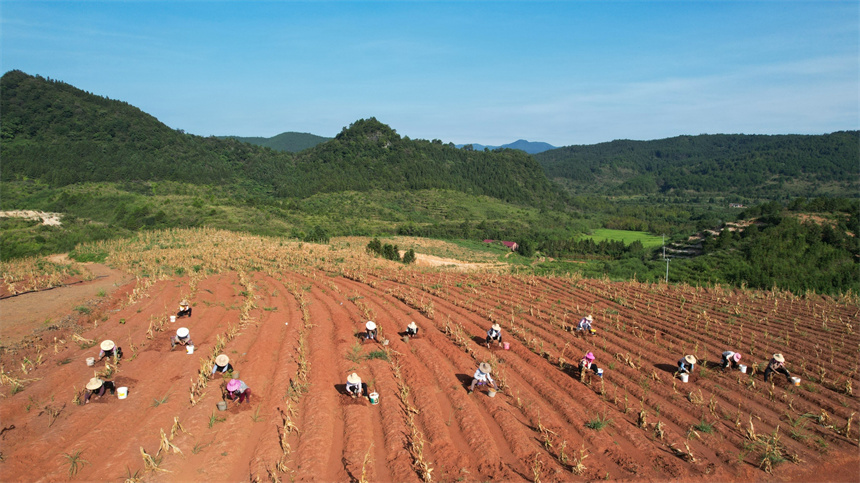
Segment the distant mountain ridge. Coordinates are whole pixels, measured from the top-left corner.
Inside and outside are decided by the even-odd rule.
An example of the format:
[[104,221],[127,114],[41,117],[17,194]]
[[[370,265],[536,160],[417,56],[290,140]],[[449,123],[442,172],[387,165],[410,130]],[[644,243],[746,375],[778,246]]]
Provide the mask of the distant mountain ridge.
[[230,135],[226,136],[217,136],[220,138],[230,138],[256,145],[270,148],[275,150],[295,153],[307,149],[311,148],[321,143],[331,140],[332,138],[320,136],[308,133],[292,132],[284,132],[272,137],[243,137]]
[[473,150],[482,151],[485,149],[493,150],[498,149],[517,149],[525,152],[529,154],[535,154],[554,149],[557,148],[545,142],[532,142],[522,139],[521,139],[511,143],[499,146],[493,146],[477,144],[464,144],[456,145],[457,148],[463,148],[467,146],[471,146]]

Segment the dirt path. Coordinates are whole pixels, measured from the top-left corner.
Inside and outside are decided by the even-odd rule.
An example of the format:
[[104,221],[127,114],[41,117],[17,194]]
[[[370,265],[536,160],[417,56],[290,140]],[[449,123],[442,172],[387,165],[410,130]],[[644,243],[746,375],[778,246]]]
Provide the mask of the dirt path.
[[[98,263],[85,263],[84,266],[94,275],[94,279],[52,289],[22,294],[0,300],[0,319],[2,319],[2,331],[0,331],[0,345],[7,346],[15,343],[50,321],[56,322],[69,313],[70,308],[87,305],[88,300],[99,298],[101,293],[105,296],[132,280],[130,275]],[[50,260],[60,263],[68,263],[68,259],[63,255],[57,255]]]

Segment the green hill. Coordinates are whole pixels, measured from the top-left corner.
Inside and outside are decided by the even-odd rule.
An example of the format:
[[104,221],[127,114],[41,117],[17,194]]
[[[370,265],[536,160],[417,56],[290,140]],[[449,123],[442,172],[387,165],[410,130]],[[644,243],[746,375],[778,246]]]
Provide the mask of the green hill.
[[2,180],[39,179],[55,186],[86,182],[172,181],[229,188],[240,198],[256,197],[303,198],[324,192],[381,190],[448,189],[479,196],[483,195],[518,204],[560,205],[560,191],[550,183],[534,159],[519,151],[508,150],[492,153],[465,152],[442,143],[402,138],[391,128],[373,119],[361,120],[346,128],[334,139],[296,154],[256,146],[233,139],[193,136],[166,126],[153,117],[126,103],[87,93],[67,84],[11,70],[0,79],[0,109],[3,113],[0,151],[3,161]]
[[549,177],[563,185],[572,193],[598,193],[610,195],[648,194],[668,194],[733,195],[750,199],[784,199],[788,196],[842,196],[855,197],[860,191],[860,179],[857,162],[860,157],[860,131],[846,131],[823,135],[712,135],[684,136],[652,141],[620,140],[593,145],[564,147],[535,155]]
[[231,138],[239,141],[273,149],[278,151],[297,152],[310,148],[327,141],[332,138],[319,136],[309,133],[285,132],[269,138],[263,137],[218,136],[221,138]]

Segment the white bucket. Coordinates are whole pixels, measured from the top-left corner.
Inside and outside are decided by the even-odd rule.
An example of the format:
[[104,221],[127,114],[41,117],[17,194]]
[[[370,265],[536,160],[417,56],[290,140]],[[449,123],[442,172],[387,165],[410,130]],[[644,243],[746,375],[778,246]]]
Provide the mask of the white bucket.
[[128,393],[128,387],[122,386],[124,387],[118,387],[117,390],[117,395],[118,399],[124,399],[127,397]]
[[683,383],[687,383],[689,379],[689,374],[687,373],[682,373],[684,374],[680,374],[680,378]]
[[86,360],[87,366],[94,366],[95,362],[95,358],[93,357],[87,357]]
[[597,374],[599,377],[603,377],[603,370],[602,368],[598,368],[597,370]]
[[188,345],[190,346],[186,346],[187,354],[193,354],[194,352],[194,346],[192,345]]
[[488,392],[488,396],[491,397],[495,397],[497,391],[493,389],[489,389]]
[[739,368],[740,372],[745,373],[747,372],[747,366],[742,364],[739,364]]
[[169,318],[171,323],[175,323],[176,319],[176,316],[175,315],[171,315]]
[[377,392],[373,392],[369,394],[369,399],[371,404],[374,405],[378,404],[379,400],[379,396]]
[[801,379],[798,377],[792,377],[791,379],[794,386],[800,386]]

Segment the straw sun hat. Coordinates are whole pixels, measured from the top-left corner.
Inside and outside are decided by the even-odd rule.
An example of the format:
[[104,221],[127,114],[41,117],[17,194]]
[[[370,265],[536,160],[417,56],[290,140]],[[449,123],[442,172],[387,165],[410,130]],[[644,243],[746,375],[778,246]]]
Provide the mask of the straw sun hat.
[[185,299],[184,299],[180,302],[180,306],[188,306],[189,304],[189,302]]
[[86,384],[86,389],[91,390],[96,390],[102,386],[103,385],[103,381],[101,379],[94,377]]
[[690,364],[695,364],[696,362],[696,358],[692,355],[686,355],[684,358],[685,361]]
[[773,359],[777,361],[778,362],[785,362],[785,358],[784,357],[781,353],[778,353],[773,355]]
[[485,362],[483,362],[479,364],[479,368],[482,372],[486,374],[490,374],[492,369],[490,365]]
[[228,391],[234,391],[240,388],[241,384],[239,380],[237,379],[232,379],[228,382],[226,387]]
[[347,377],[347,381],[351,384],[360,384],[361,380],[357,373],[352,373]]
[[177,329],[176,333],[178,337],[183,338],[188,336],[190,332],[188,328],[182,327],[178,329]]
[[376,328],[376,324],[372,321],[368,321],[366,324],[367,331],[368,330],[375,330]]
[[226,366],[229,362],[229,357],[225,354],[219,354],[215,359],[215,361],[216,365],[221,366]]
[[497,324],[493,324],[492,327],[493,330],[500,331],[501,329],[500,325],[496,323]]
[[588,315],[584,318],[590,322],[594,320],[593,319],[592,315]]
[[105,340],[101,342],[100,346],[101,350],[105,351],[109,351],[113,349],[115,347],[115,343],[111,340]]
[[735,362],[738,362],[741,358],[741,354],[736,352],[737,353],[734,353],[732,357]]
[[415,329],[417,329],[418,328],[416,323],[413,320],[408,326],[408,328]]

